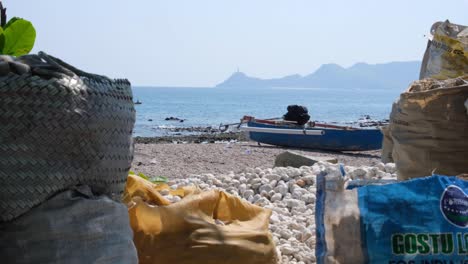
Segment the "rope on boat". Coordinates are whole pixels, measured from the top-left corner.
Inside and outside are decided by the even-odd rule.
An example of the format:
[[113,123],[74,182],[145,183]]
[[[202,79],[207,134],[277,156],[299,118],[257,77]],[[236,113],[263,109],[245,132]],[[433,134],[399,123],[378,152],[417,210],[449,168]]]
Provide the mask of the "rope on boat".
[[304,135],[313,135],[320,136],[325,134],[325,130],[316,130],[298,129],[294,129],[274,128],[254,127],[251,127],[247,126],[248,127],[241,127],[241,131],[256,132],[264,133],[281,134]]

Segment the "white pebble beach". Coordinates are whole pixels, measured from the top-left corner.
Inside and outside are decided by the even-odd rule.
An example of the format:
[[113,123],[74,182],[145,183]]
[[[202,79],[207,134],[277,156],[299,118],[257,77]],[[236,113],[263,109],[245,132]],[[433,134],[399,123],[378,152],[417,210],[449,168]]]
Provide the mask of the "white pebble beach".
[[[165,176],[169,178],[169,184],[174,188],[181,186],[196,185],[203,190],[218,189],[240,197],[252,203],[272,210],[272,215],[270,219],[270,229],[274,238],[281,263],[315,263],[315,224],[316,176],[321,173],[339,173],[338,165],[319,162],[312,166],[304,166],[299,168],[285,167],[279,167],[273,168],[275,156],[289,149],[270,146],[260,146],[252,142],[237,143],[205,144],[135,144],[135,157],[132,170],[144,173],[148,176]],[[350,179],[396,179],[395,168],[394,164],[384,164],[380,162],[380,151],[352,152],[347,153],[318,151],[292,150],[302,154],[318,157],[334,157],[343,165],[347,174]],[[180,197],[168,195],[165,197],[174,202],[180,201]]]

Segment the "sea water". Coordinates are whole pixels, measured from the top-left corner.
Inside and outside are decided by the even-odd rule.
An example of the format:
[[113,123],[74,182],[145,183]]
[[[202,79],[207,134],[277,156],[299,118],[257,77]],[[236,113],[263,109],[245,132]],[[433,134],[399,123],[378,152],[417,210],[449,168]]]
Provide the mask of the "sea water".
[[[374,119],[388,119],[392,104],[402,91],[398,89],[375,89],[323,88],[201,88],[137,87],[133,87],[134,101],[139,100],[143,104],[135,105],[137,118],[134,131],[134,136],[153,136],[172,135],[166,128],[183,127],[206,127],[211,126],[217,128],[221,124],[237,123],[245,115],[250,115],[259,118],[269,118],[280,117],[286,113],[287,106],[294,104],[302,105],[307,107],[312,120],[342,123],[356,121],[362,116],[367,115]],[[166,121],[166,117],[175,117],[185,121]]]

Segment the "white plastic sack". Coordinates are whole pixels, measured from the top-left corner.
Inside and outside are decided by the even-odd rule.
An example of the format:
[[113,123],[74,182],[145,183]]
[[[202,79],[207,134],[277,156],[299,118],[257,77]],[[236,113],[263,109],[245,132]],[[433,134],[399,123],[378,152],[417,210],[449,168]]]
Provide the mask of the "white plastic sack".
[[451,23],[447,20],[444,22],[437,22],[432,26],[431,31],[432,39],[428,41],[427,48],[423,58],[420,75],[420,79],[428,78],[432,78],[441,80],[451,78],[455,78],[464,75],[468,72],[468,27]]
[[127,207],[120,203],[116,202],[105,196],[94,196],[88,186],[81,186],[62,192],[13,221],[0,224],[0,258],[3,263],[67,263],[71,264],[86,263],[97,263],[106,264],[117,263],[128,264],[137,263],[137,255],[133,240],[133,234],[130,227]]

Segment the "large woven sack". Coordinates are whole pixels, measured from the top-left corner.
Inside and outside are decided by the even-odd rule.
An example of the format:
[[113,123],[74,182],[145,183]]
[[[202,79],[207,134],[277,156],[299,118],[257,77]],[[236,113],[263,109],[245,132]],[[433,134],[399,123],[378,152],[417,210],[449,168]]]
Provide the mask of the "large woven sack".
[[392,156],[393,146],[393,142],[390,135],[390,129],[388,125],[381,127],[380,129],[383,135],[382,147],[381,154],[381,159],[383,163],[394,163],[393,157]]
[[268,228],[271,211],[249,203],[239,198],[217,190],[202,192],[191,189],[182,190],[184,198],[179,202],[171,204],[158,193],[153,184],[137,176],[130,175],[127,184],[126,192],[127,200],[133,204],[129,209],[130,223],[134,233],[134,242],[137,249],[140,264],[176,263],[181,264],[220,264],[272,264],[277,263],[276,251],[272,236]]
[[414,92],[410,91],[401,94],[399,99],[394,103],[390,117],[390,133],[393,144],[392,157],[396,165],[398,179],[403,180],[431,175],[434,173],[446,175],[456,175],[468,172],[468,115],[464,105],[468,97],[468,84],[458,86]]
[[97,196],[93,194],[88,186],[78,186],[78,187],[59,193],[35,208],[14,220],[6,223],[0,223],[0,258],[3,263],[27,264],[34,263],[56,263],[79,264],[83,263],[108,264],[137,264],[137,253],[132,240],[133,236],[129,223],[127,207],[122,203],[113,201],[104,195]]
[[84,184],[89,185],[95,193],[107,195],[118,201],[124,189],[128,172],[133,158],[132,132],[135,119],[135,114],[130,83],[126,80],[112,80],[106,77],[83,72],[43,52],[38,55],[30,55],[17,59],[28,64],[32,71],[21,75],[11,72],[0,77],[0,222],[14,219],[45,200],[54,194],[75,185]]

